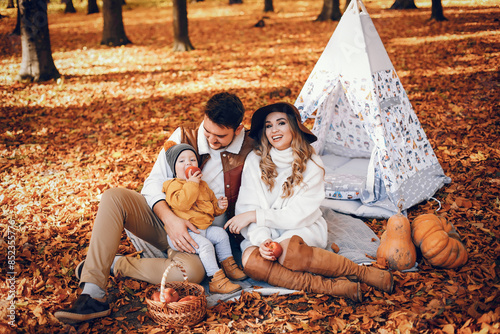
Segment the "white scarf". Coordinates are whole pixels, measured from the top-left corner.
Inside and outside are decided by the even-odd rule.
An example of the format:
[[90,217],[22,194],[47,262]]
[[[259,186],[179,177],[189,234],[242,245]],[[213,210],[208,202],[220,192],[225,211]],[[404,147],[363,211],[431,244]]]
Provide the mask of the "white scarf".
[[291,147],[288,148],[284,150],[277,150],[276,148],[272,147],[270,151],[270,155],[273,161],[276,165],[279,170],[283,170],[289,168],[291,169],[293,160],[294,159],[293,155],[293,151]]

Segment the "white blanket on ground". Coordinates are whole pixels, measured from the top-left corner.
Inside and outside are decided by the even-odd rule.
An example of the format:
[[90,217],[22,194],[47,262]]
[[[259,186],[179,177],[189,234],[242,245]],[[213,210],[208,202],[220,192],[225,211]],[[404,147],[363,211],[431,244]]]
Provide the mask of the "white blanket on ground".
[[370,227],[369,227],[361,220],[352,216],[339,213],[329,208],[321,207],[323,215],[328,225],[328,242],[329,248],[333,242],[339,246],[339,250],[338,254],[346,257],[359,264],[369,264],[373,261],[370,257],[375,258],[377,250],[380,244],[380,240]]
[[[328,243],[327,250],[332,251],[330,247],[333,242],[339,246],[339,254],[359,264],[369,264],[375,260],[369,257],[375,258],[380,241],[376,234],[361,220],[352,216],[339,213],[327,207],[321,207],[322,212],[328,226]],[[264,295],[268,295],[277,294],[281,295],[296,292],[296,290],[290,290],[285,288],[273,286],[265,282],[255,281],[249,278],[236,283],[241,285],[244,291],[256,291]],[[132,243],[138,251],[142,251],[141,257],[162,257],[167,258],[167,255],[150,244],[126,231]],[[241,291],[230,294],[210,294],[208,288],[208,278],[201,283],[204,287],[207,295],[207,303],[209,307],[216,305],[219,301],[236,300],[241,295]],[[232,245],[234,258],[241,266],[241,252],[238,246]],[[414,267],[403,271],[417,271],[418,264],[416,263]]]

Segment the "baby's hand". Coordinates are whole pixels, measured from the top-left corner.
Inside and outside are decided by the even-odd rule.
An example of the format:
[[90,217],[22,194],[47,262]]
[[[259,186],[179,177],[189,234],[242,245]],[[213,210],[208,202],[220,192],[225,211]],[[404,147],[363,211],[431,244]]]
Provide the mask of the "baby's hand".
[[186,180],[192,182],[200,183],[202,175],[201,171],[197,171],[193,173],[190,170],[188,177],[187,176]]
[[218,200],[218,204],[219,208],[223,210],[227,209],[228,205],[228,202],[227,197],[225,197],[221,196]]

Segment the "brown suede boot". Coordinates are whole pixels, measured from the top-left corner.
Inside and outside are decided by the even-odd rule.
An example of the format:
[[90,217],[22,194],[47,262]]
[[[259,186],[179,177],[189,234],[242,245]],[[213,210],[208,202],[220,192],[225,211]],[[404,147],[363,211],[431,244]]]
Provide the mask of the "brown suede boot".
[[264,281],[272,285],[295,290],[302,290],[306,292],[321,294],[326,294],[341,297],[346,297],[356,302],[362,302],[362,295],[359,283],[352,282],[344,278],[336,279],[327,278],[306,272],[297,272],[287,269],[277,262],[264,259],[260,254],[259,250],[255,249],[248,258],[244,270],[247,275],[255,280]]
[[215,273],[213,277],[209,283],[209,291],[212,293],[218,293],[225,294],[235,292],[242,289],[240,285],[232,283],[225,275],[223,270],[221,269]]
[[282,265],[287,268],[296,271],[303,271],[317,274],[328,277],[344,277],[353,278],[388,293],[392,293],[394,283],[392,273],[369,266],[362,266],[342,256],[320,248],[308,246],[301,237],[294,235],[290,240],[285,254],[282,255],[283,259]]
[[232,256],[222,261],[221,264],[226,275],[230,279],[238,281],[246,279],[248,277],[239,267]]

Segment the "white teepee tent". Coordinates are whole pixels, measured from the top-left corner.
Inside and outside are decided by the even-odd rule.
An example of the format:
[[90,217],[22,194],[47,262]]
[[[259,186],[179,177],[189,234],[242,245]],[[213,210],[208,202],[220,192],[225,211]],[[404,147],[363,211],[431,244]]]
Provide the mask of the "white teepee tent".
[[404,210],[424,200],[428,199],[450,179],[445,175],[422,128],[371,19],[361,0],[352,0],[342,17],[330,40],[301,91],[295,103],[304,121],[316,112],[313,132],[319,137],[314,146],[325,162],[327,174],[326,198],[324,204],[338,211],[366,217],[388,217],[398,211],[398,205]]

